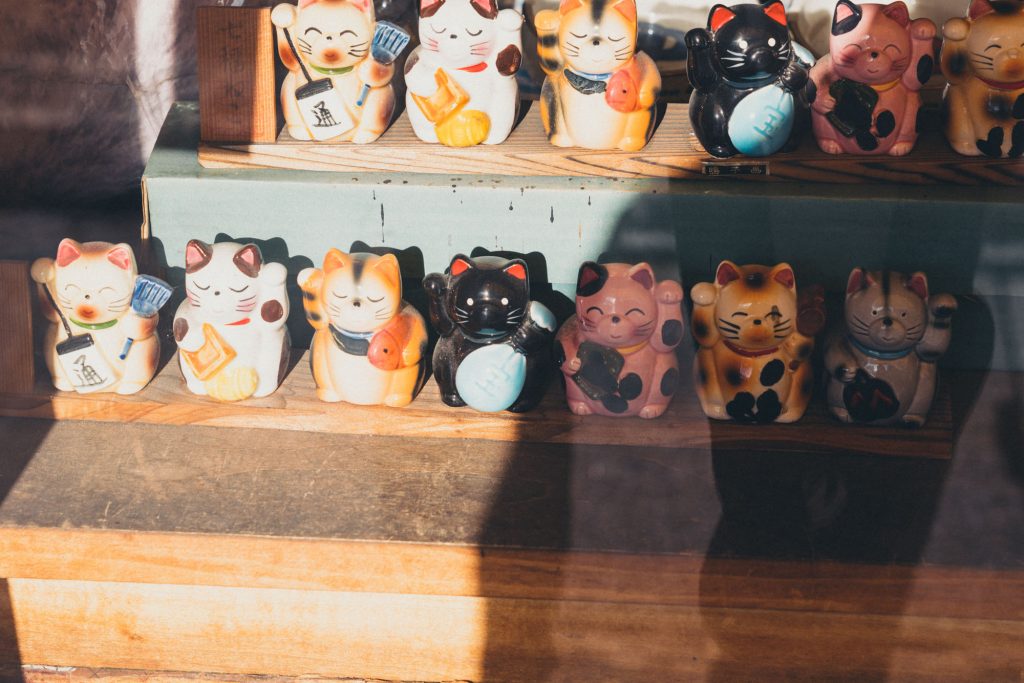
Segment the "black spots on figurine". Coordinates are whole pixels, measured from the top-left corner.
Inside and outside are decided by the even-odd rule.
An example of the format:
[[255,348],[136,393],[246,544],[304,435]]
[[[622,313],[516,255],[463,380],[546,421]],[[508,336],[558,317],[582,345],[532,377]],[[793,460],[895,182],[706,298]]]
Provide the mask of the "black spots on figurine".
[[813,350],[813,346],[809,343],[805,343],[798,346],[797,354],[800,359],[805,359],[809,357]]
[[873,134],[868,131],[860,131],[856,133],[856,142],[860,148],[866,151],[873,151],[879,146],[878,141]]
[[739,392],[734,399],[727,404],[726,411],[729,416],[739,422],[764,424],[774,422],[782,413],[782,405],[775,391],[769,389],[756,398],[749,392]]
[[989,115],[998,120],[1008,120],[1011,116],[1012,106],[1008,97],[1002,94],[997,94],[989,97],[986,103],[986,110]]
[[748,288],[756,290],[762,288],[765,284],[765,278],[763,273],[759,272],[752,272],[746,276],[746,283]]
[[898,412],[900,405],[899,401],[891,385],[884,381],[873,377],[863,370],[858,369],[854,380],[844,388],[843,397],[844,403],[852,419],[859,422],[868,422],[890,418]]
[[839,0],[835,8],[831,30],[832,36],[839,36],[849,32],[855,28],[860,22],[863,15],[863,11],[859,6],[848,0]]
[[628,401],[638,398],[643,390],[643,385],[642,380],[638,374],[634,373],[628,373],[619,383],[619,395]]
[[576,294],[579,297],[589,297],[594,295],[600,291],[604,286],[608,278],[608,270],[602,265],[591,261],[587,261],[582,264],[579,270],[577,283]]
[[1002,154],[1001,150],[1004,138],[1004,130],[1000,127],[996,126],[991,129],[988,134],[987,139],[983,140],[980,139],[976,141],[977,148],[985,155],[994,158],[999,158]]
[[735,387],[740,387],[743,383],[743,377],[738,367],[728,367],[725,372],[725,377],[728,383]]
[[709,378],[708,372],[704,366],[700,365],[698,369],[698,380],[701,386],[706,386],[708,382]]
[[303,291],[302,294],[304,300],[312,302],[316,299],[316,293],[311,291]]
[[818,90],[816,85],[813,80],[808,80],[808,81],[805,87],[805,93],[806,99],[808,104],[813,104],[816,99]]
[[778,383],[782,378],[785,372],[785,365],[780,359],[774,359],[764,366],[760,375],[760,381],[763,386],[770,387]]
[[308,315],[309,319],[313,322],[318,322],[322,320],[322,316],[318,313],[314,312],[309,312]]
[[708,336],[709,329],[707,325],[704,321],[700,320],[694,320],[692,327],[693,329],[693,333],[698,339],[702,339]]
[[1016,99],[1013,105],[1011,113],[1014,118],[1019,119],[1024,119],[1024,94],[1020,94]]
[[284,313],[283,307],[279,301],[272,300],[263,304],[261,308],[261,316],[263,320],[269,323],[275,322],[279,320],[283,317]]
[[628,402],[620,396],[612,394],[607,396],[602,399],[602,405],[610,412],[617,414],[625,413],[628,409]]
[[564,348],[561,343],[554,344],[553,359],[557,367],[562,367],[566,360],[566,356]]
[[1012,158],[1020,157],[1024,151],[1024,121],[1018,121],[1012,130],[1011,140],[1012,146],[1007,155]]
[[876,126],[879,136],[884,138],[891,134],[895,130],[896,122],[894,114],[890,110],[885,110],[878,114],[876,121]]
[[966,54],[962,52],[958,51],[951,55],[948,61],[948,67],[952,75],[959,75],[965,72],[968,62]]
[[917,67],[917,79],[923,86],[931,77],[934,66],[933,58],[929,55],[924,55],[919,61]]
[[178,318],[174,320],[173,327],[173,332],[175,341],[180,343],[185,337],[189,329],[189,326],[187,320],[183,318]]
[[[662,377],[660,384],[660,390],[662,395],[666,397],[674,395],[679,383],[679,371],[675,368],[669,368]],[[702,384],[706,382],[706,376],[701,369],[701,380]]]
[[558,46],[559,38],[557,33],[545,34],[537,37],[539,45],[545,48],[554,48]]
[[679,343],[682,338],[683,330],[681,321],[672,319],[666,322],[663,327],[662,332],[662,341],[665,346],[672,347]]

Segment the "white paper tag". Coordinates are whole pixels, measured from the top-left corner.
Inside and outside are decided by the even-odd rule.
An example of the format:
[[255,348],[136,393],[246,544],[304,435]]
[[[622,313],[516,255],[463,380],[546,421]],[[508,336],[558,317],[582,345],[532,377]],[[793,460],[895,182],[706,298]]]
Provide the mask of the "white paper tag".
[[115,373],[94,342],[90,334],[74,336],[57,345],[58,360],[77,393],[89,393],[103,390],[113,385],[117,380]]
[[296,101],[301,114],[314,139],[320,141],[335,138],[349,131],[355,126],[355,122],[348,113],[342,98],[329,78],[310,82],[296,90]]

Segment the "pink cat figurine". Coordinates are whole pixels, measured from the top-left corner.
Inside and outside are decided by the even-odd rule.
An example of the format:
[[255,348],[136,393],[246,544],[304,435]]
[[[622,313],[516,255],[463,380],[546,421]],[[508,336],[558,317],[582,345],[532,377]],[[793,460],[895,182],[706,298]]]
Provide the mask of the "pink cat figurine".
[[646,262],[635,265],[585,262],[579,270],[576,300],[576,315],[568,319],[557,335],[556,357],[566,378],[566,390],[569,407],[576,415],[635,416],[654,418],[664,413],[676,390],[679,379],[678,361],[674,350],[683,336],[682,309],[683,291],[679,283],[669,280],[657,282],[650,266]]
[[839,0],[834,10],[829,53],[813,66],[809,74],[817,90],[812,106],[812,125],[819,146],[825,153],[877,154],[904,155],[911,151],[917,139],[916,121],[920,102],[919,90],[931,75],[935,60],[934,49],[935,25],[928,19],[911,20],[907,6],[899,1],[886,5],[868,3],[859,5],[849,0]]

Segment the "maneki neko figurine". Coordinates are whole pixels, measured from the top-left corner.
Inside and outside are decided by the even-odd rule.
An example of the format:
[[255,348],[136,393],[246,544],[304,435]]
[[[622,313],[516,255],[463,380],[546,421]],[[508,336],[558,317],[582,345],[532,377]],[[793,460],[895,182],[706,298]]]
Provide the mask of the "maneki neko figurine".
[[937,375],[936,362],[947,349],[951,339],[951,319],[958,306],[955,298],[947,294],[929,295],[927,277],[920,272],[909,275],[890,271],[867,271],[857,267],[851,272],[848,282],[844,313],[844,325],[830,338],[825,355],[825,366],[829,379],[827,398],[830,410],[841,421],[881,425],[902,424],[916,427],[924,424],[935,394]]
[[808,80],[807,69],[796,57],[782,0],[775,0],[767,4],[716,5],[709,14],[707,29],[697,28],[686,33],[688,77],[696,90],[690,100],[689,113],[694,132],[706,150],[715,157],[728,157],[740,153],[752,156],[766,156],[782,149],[789,141],[800,110],[806,111],[804,90]]
[[974,0],[970,5],[967,18],[952,18],[943,25],[942,70],[949,82],[944,98],[946,113],[945,131],[951,146],[960,154],[974,156],[983,154],[990,157],[1018,157],[1024,154],[1024,2]]
[[390,124],[395,107],[395,97],[391,82],[394,72],[394,61],[408,43],[408,35],[395,25],[376,21],[373,0],[299,0],[298,5],[282,3],[273,8],[271,19],[276,27],[280,60],[289,71],[282,84],[281,101],[289,136],[297,140],[371,142],[379,138]]
[[665,412],[679,384],[678,362],[675,351],[683,336],[682,309],[683,291],[679,283],[671,280],[657,281],[648,263],[633,265],[616,263],[604,264],[585,262],[579,270],[576,294],[576,313],[563,324],[557,336],[556,359],[566,377],[566,394],[570,410],[577,415],[632,416],[656,418]]
[[638,24],[635,0],[562,0],[557,10],[542,10],[535,18],[540,64],[546,75],[540,98],[541,117],[549,141],[556,146],[637,151],[645,146],[654,132],[657,99],[661,89],[661,77],[656,65],[648,55],[637,51]]
[[699,346],[694,367],[695,384],[702,408],[708,417],[752,423],[795,422],[803,416],[813,391],[813,369],[811,363],[815,335],[824,323],[822,296],[807,302],[798,300],[794,271],[786,262],[770,267],[758,265],[739,266],[729,261],[719,264],[714,283],[699,283],[692,288],[693,309],[691,325],[693,335]]
[[420,46],[414,50],[406,64],[406,107],[414,132],[422,141],[456,147],[502,143],[511,132],[519,107],[518,87],[515,76],[522,62],[521,41],[522,15],[511,9],[499,10],[496,0],[420,0],[419,21]]
[[285,325],[289,309],[285,282],[287,269],[280,263],[265,263],[257,245],[223,242],[212,245],[192,239],[185,248],[185,299],[178,307],[173,325],[173,333],[179,348],[180,369],[190,392],[222,401],[235,401],[268,396],[277,389],[287,369],[290,352],[290,339]]
[[446,273],[432,273],[425,278],[424,285],[428,295],[431,321],[440,336],[433,355],[433,371],[443,402],[451,406],[468,406],[482,412],[523,412],[532,409],[542,398],[550,375],[551,350],[556,324],[554,316],[543,304],[530,300],[528,270],[525,261],[494,256],[467,257],[460,254],[454,257]]
[[408,405],[416,396],[428,375],[427,332],[423,317],[402,298],[402,281],[398,259],[392,254],[378,256],[367,253],[347,254],[332,248],[325,256],[322,269],[306,268],[298,274],[298,282],[303,292],[304,306],[307,319],[316,330],[311,347],[311,364],[318,396],[322,401],[398,407]]
[[58,390],[82,393],[107,392],[130,394],[138,392],[150,382],[157,369],[160,345],[156,331],[159,310],[172,293],[170,287],[161,280],[137,273],[136,261],[130,245],[101,242],[79,243],[69,238],[59,243],[56,259],[39,258],[31,266],[31,276],[38,284],[43,301],[42,312],[49,322],[44,341],[44,357],[54,385]]
[[816,92],[812,105],[812,125],[819,147],[828,154],[885,154],[900,156],[912,151],[917,139],[917,116],[920,105],[920,89],[932,74],[935,56],[934,51],[935,25],[928,19],[911,20],[907,6],[901,1],[886,4],[856,4],[850,0],[839,0],[834,10],[828,54],[821,58],[809,72]]

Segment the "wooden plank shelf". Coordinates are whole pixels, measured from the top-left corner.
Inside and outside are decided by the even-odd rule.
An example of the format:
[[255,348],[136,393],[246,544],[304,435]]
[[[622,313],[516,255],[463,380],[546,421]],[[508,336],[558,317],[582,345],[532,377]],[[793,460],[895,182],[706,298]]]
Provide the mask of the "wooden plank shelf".
[[1016,186],[1024,183],[1024,159],[965,157],[953,152],[935,125],[925,126],[915,150],[905,157],[828,155],[819,150],[808,130],[797,150],[759,159],[744,157],[718,160],[704,152],[690,126],[687,104],[668,104],[655,136],[646,148],[637,152],[603,151],[554,147],[546,140],[535,104],[504,144],[459,149],[423,143],[414,135],[407,117],[401,115],[380,140],[368,145],[314,143],[295,141],[283,131],[276,143],[226,144],[200,143],[198,150],[199,163],[206,168],[271,168],[354,173],[381,172],[457,175],[702,179],[729,178],[756,181],[796,181],[845,184],[864,183],[986,185]]
[[830,417],[820,402],[814,402],[802,421],[788,425],[750,425],[710,421],[703,415],[692,389],[684,384],[666,414],[652,421],[627,420],[592,416],[582,418],[569,413],[559,387],[553,386],[540,406],[527,414],[480,413],[467,408],[452,408],[442,403],[435,383],[430,380],[415,402],[404,409],[324,403],[317,399],[305,352],[293,358],[292,369],[281,388],[269,397],[234,403],[221,403],[187,392],[174,357],[147,388],[133,397],[104,394],[82,395],[58,392],[41,382],[33,394],[0,394],[1,416],[159,424],[275,429],[353,435],[372,435],[608,446],[623,446],[723,451],[827,454],[834,453],[947,459],[953,456],[954,428],[948,382],[943,382],[928,422],[922,429],[884,428],[841,424]]

